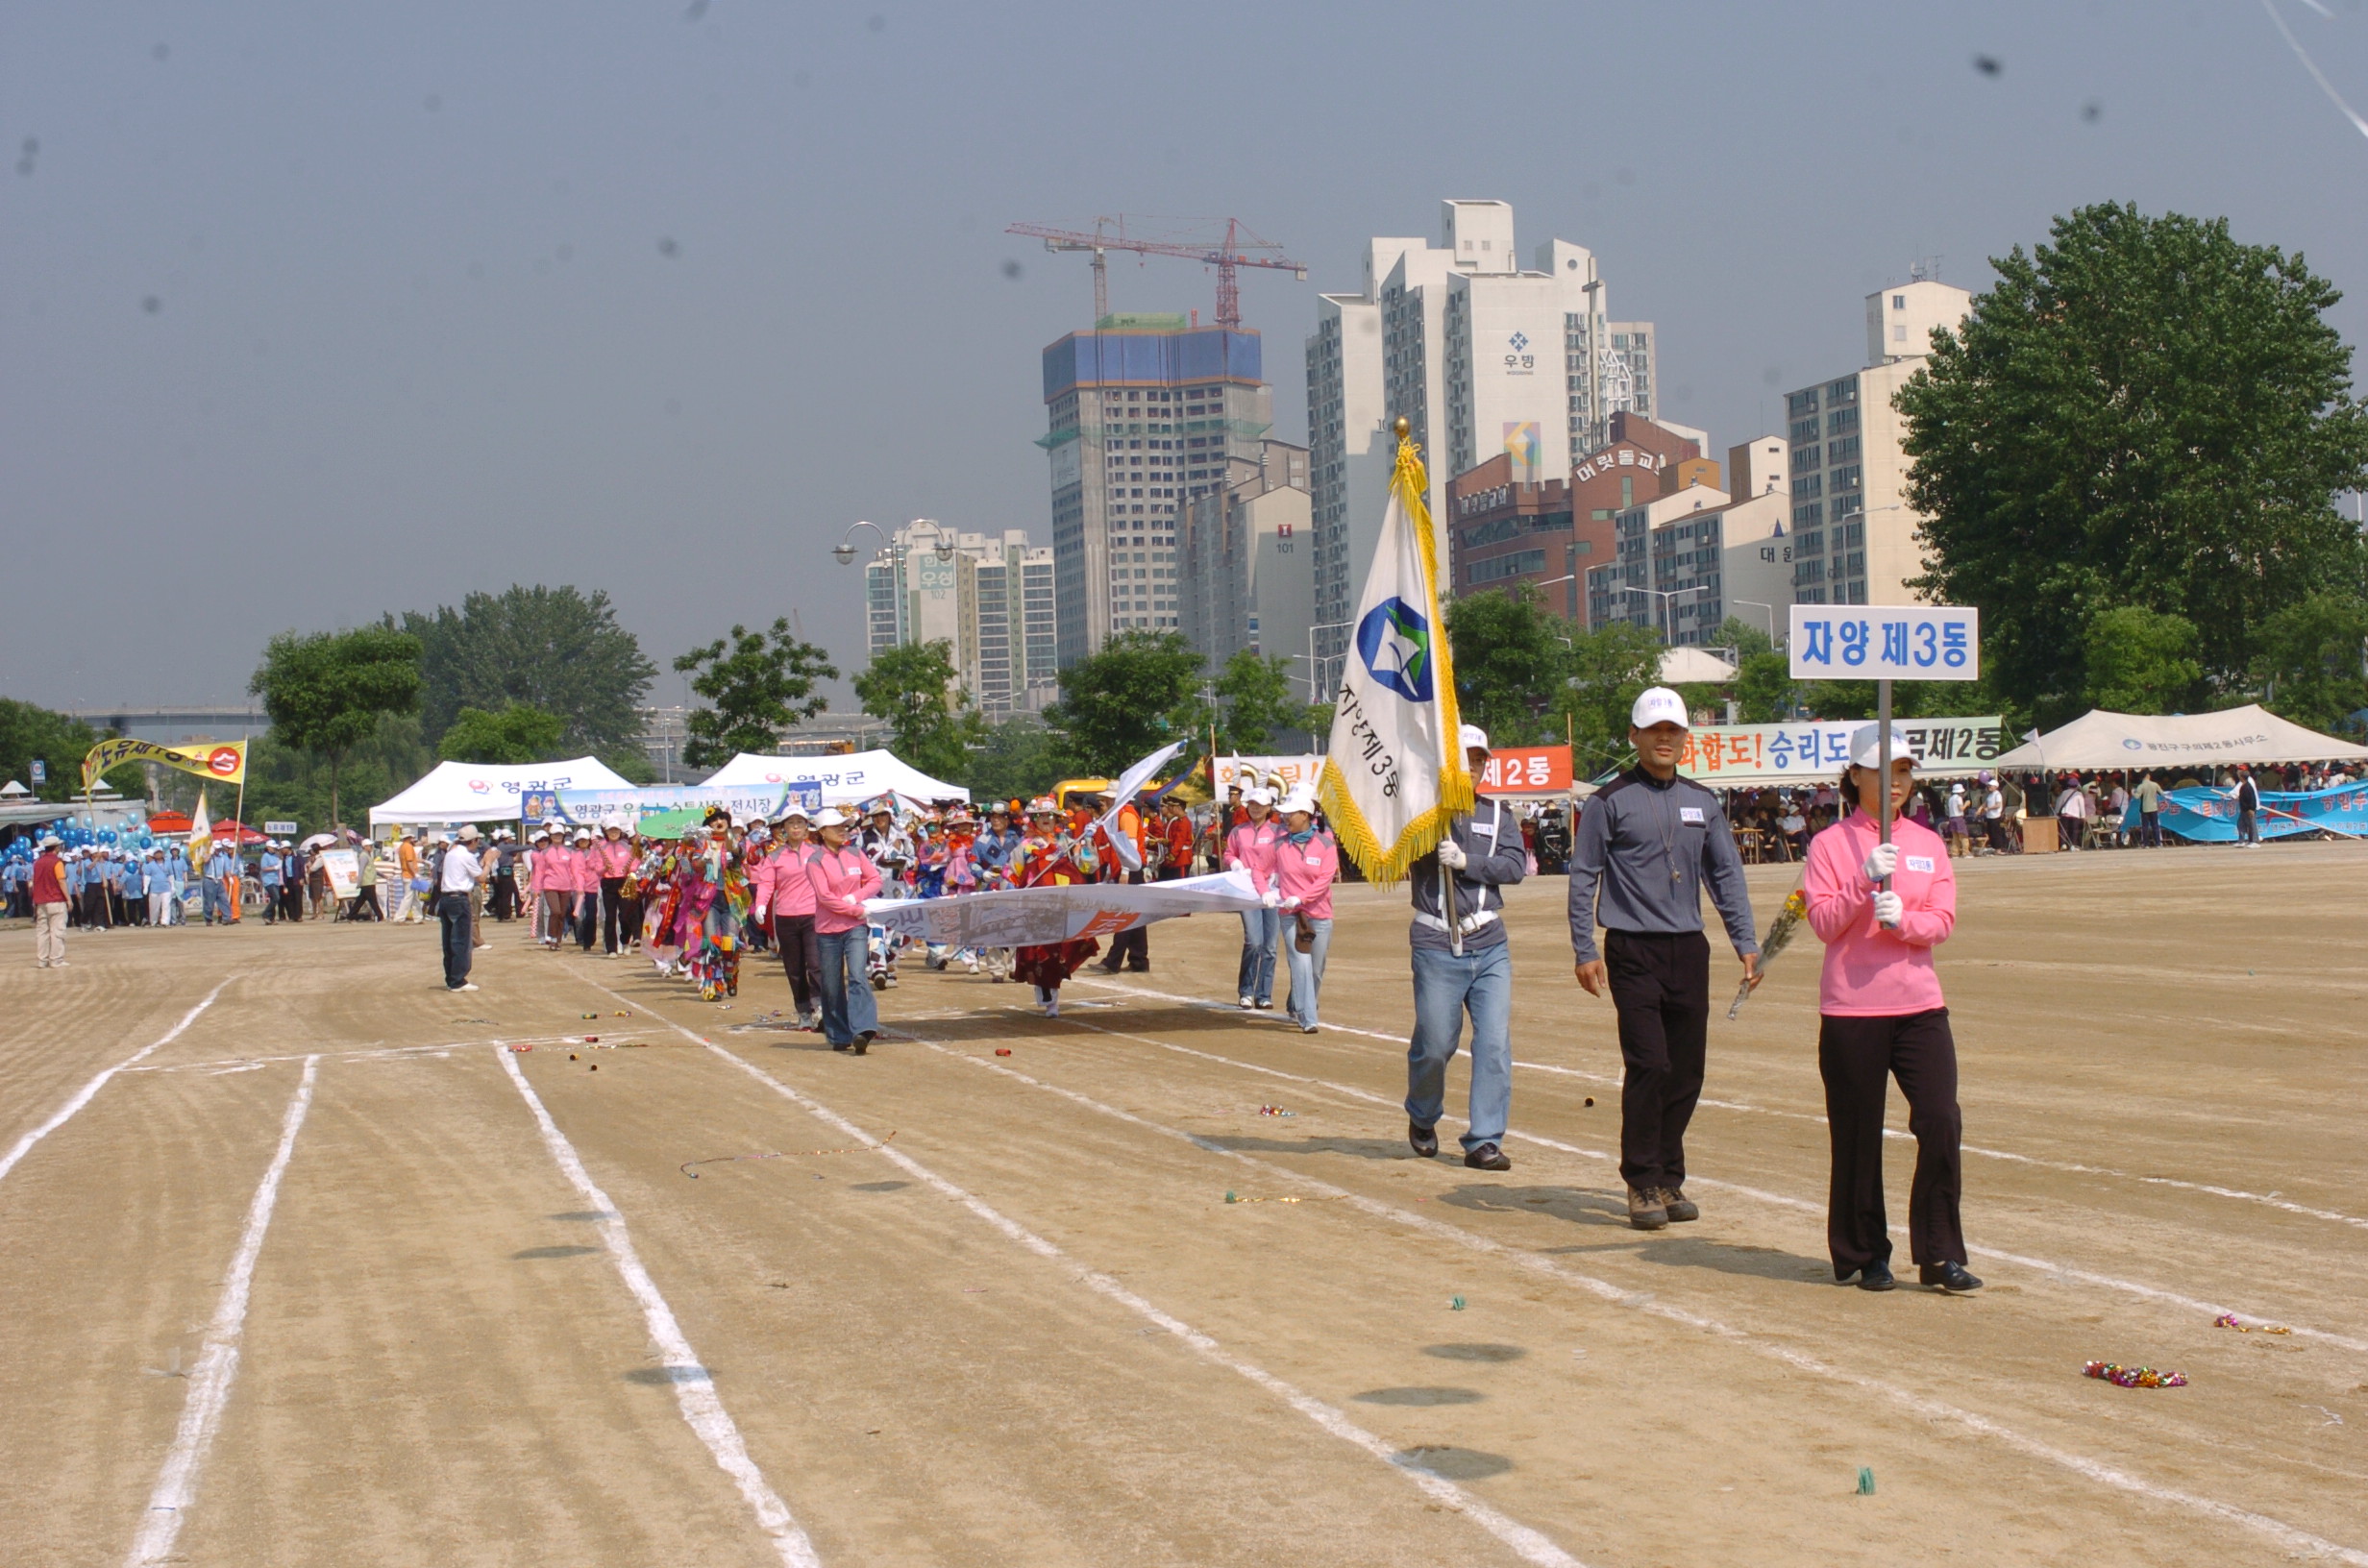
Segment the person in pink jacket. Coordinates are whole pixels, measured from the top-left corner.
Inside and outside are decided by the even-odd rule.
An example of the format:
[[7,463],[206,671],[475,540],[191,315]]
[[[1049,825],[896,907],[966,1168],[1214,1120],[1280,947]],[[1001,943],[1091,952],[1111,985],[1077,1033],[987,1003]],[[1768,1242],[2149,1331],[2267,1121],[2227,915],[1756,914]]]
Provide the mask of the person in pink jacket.
[[771,928],[798,1011],[798,1027],[808,1032],[820,1026],[815,1005],[821,983],[814,886],[806,871],[806,861],[814,851],[808,815],[801,805],[791,802],[777,821],[777,845],[756,866],[754,909],[769,912]]
[[1289,1013],[1304,1034],[1317,1033],[1319,997],[1332,929],[1332,886],[1339,873],[1339,854],[1332,837],[1316,825],[1316,803],[1312,791],[1302,786],[1286,798],[1281,809],[1286,832],[1275,848],[1276,912],[1282,919],[1282,945],[1290,977]]
[[1282,824],[1272,816],[1273,796],[1269,790],[1254,787],[1244,794],[1247,821],[1234,827],[1225,840],[1223,869],[1247,870],[1257,891],[1265,896],[1265,908],[1242,913],[1245,936],[1239,969],[1239,1006],[1245,1010],[1272,1010],[1271,994],[1280,926],[1275,880],[1276,849],[1283,836]]
[[558,946],[567,914],[574,900],[574,880],[569,852],[557,835],[538,830],[533,840],[530,882],[536,904],[536,937],[543,947],[555,949]]
[[814,896],[823,1030],[832,1049],[863,1056],[878,1032],[876,1009],[867,973],[869,941],[864,900],[879,894],[882,880],[878,865],[848,842],[858,821],[847,808],[826,808],[816,825],[823,844],[805,861],[805,870]]
[[[1896,1076],[1910,1106],[1910,1129],[1918,1143],[1910,1212],[1911,1251],[1922,1284],[1955,1293],[1980,1288],[1982,1281],[1968,1273],[1960,1215],[1961,1115],[1957,1097],[1958,1066],[1949,1017],[1934,962],[1934,948],[1952,934],[1956,917],[1954,874],[1945,844],[1930,827],[1893,815],[1889,844],[1882,843],[1877,814],[1883,809],[1878,726],[1869,724],[1853,733],[1845,794],[1856,809],[1811,840],[1805,874],[1807,919],[1826,946],[1820,988],[1819,1067],[1825,1090],[1832,1155],[1828,1233],[1836,1278],[1873,1291],[1894,1287],[1881,1173],[1887,1076]],[[1912,787],[1913,762],[1905,734],[1893,729],[1890,807],[1894,814]]]
[[638,934],[625,919],[623,889],[637,858],[635,847],[623,827],[613,821],[604,827],[602,839],[591,846],[591,855],[597,877],[604,957],[611,960],[620,958],[622,949],[632,945]]

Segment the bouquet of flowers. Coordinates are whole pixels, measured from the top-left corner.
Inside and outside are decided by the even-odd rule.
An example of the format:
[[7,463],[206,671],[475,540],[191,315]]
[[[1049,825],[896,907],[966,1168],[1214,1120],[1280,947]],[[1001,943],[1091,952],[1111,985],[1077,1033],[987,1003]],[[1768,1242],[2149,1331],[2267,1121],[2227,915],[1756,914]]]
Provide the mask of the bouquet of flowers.
[[[1807,910],[1805,891],[1797,886],[1786,899],[1772,921],[1761,943],[1760,968],[1764,974],[1768,964],[1788,945]],[[1752,989],[1751,982],[1747,979],[1740,983],[1727,1017],[1730,1021],[1735,1019]]]

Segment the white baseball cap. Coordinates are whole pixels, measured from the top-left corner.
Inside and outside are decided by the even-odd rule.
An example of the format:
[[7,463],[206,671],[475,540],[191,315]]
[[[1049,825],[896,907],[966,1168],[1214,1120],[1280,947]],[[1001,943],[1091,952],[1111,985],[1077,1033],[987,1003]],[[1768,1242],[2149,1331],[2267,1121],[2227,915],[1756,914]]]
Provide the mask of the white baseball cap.
[[1253,787],[1244,791],[1244,804],[1273,804],[1274,798],[1272,792],[1263,787]]
[[1303,785],[1292,790],[1281,802],[1280,811],[1286,815],[1295,812],[1301,812],[1314,816],[1318,809],[1314,792]]
[[1640,729],[1649,728],[1658,723],[1670,723],[1687,729],[1690,728],[1690,715],[1681,695],[1665,687],[1647,688],[1640,695],[1633,705],[1631,720],[1632,727]]
[[[1880,766],[1881,725],[1869,723],[1853,731],[1850,740],[1851,761],[1857,766],[1872,769]],[[1915,761],[1907,734],[1895,725],[1891,729],[1890,747],[1893,764],[1904,758],[1913,765]]]
[[1459,725],[1459,746],[1466,751],[1476,748],[1486,750],[1491,748],[1490,740],[1484,729],[1477,725],[1467,723]]

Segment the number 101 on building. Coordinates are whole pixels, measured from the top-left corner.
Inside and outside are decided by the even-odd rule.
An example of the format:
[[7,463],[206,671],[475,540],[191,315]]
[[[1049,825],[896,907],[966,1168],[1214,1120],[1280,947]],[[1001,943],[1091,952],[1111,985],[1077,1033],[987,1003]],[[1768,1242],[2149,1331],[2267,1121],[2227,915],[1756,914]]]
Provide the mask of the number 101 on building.
[[1789,674],[1797,679],[1976,680],[1979,676],[1978,608],[1927,605],[1856,606],[1796,603],[1790,606]]

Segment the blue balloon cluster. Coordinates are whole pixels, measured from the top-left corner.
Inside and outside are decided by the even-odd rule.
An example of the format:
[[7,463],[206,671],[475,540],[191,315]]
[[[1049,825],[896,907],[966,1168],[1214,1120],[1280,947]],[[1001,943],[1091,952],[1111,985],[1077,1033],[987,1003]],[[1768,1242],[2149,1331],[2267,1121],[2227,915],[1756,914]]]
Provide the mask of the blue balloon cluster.
[[157,845],[156,835],[144,824],[135,827],[96,827],[92,816],[63,818],[50,824],[37,827],[31,834],[18,837],[0,849],[0,860],[31,861],[37,854],[40,838],[54,833],[67,848],[103,847],[143,852]]

